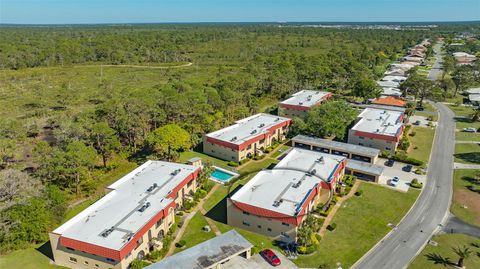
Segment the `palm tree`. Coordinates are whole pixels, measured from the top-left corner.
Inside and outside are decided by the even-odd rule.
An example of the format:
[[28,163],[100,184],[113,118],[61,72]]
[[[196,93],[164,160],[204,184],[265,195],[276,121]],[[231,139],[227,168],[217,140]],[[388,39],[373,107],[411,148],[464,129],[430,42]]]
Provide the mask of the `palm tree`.
[[476,107],[478,108],[474,108],[474,113],[472,115],[472,121],[475,121],[473,122],[480,120],[480,107]]
[[471,252],[471,251],[468,247],[464,246],[461,247],[453,248],[453,250],[459,257],[459,259],[457,265],[458,267],[463,268],[464,266],[464,260],[468,258],[470,256]]

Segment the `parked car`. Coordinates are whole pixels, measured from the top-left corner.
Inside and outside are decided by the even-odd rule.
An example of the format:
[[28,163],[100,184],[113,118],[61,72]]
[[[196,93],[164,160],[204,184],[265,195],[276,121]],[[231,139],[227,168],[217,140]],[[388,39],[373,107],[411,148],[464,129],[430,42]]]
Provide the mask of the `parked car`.
[[386,163],[386,166],[392,167],[395,162],[393,159],[389,159]]
[[277,255],[270,249],[265,249],[260,253],[263,258],[267,260],[272,266],[278,266],[282,263],[281,262]]
[[397,186],[399,182],[399,178],[396,176],[395,176],[391,179],[390,183],[392,187],[393,186],[395,187]]
[[413,167],[412,165],[406,165],[401,169],[406,172],[411,172]]
[[425,110],[424,107],[416,107],[416,110],[419,111],[424,111]]
[[476,132],[476,129],[471,127],[467,128],[463,128],[463,132],[467,132],[474,133]]
[[420,125],[421,124],[420,120],[418,120],[414,122],[413,125]]

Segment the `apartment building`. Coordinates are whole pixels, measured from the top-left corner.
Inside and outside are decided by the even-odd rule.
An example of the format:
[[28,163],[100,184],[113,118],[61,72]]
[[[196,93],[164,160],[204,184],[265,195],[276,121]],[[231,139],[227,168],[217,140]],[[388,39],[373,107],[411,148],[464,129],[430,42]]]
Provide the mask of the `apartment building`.
[[371,108],[365,108],[360,114],[355,125],[349,130],[348,143],[358,145],[375,148],[393,153],[396,151],[399,142],[402,136],[404,128],[403,119],[404,121],[404,112],[394,110]]
[[303,90],[294,94],[288,99],[279,103],[279,115],[287,117],[298,117],[303,118],[310,109],[312,107],[319,105],[328,99],[332,96],[331,92],[320,91],[310,90]]
[[49,235],[55,264],[77,269],[96,268],[104,269],[113,268],[118,269],[129,268],[130,263],[137,258],[141,259],[153,249],[161,248],[163,237],[174,223],[175,209],[182,206],[184,199],[195,192],[197,188],[197,178],[201,168],[195,166],[159,161],[148,161],[111,185],[106,190],[106,195],[86,209],[53,231]]
[[203,151],[207,154],[225,160],[238,162],[252,156],[263,154],[264,150],[272,145],[276,141],[280,141],[284,140],[291,124],[291,119],[270,114],[260,113],[238,121],[233,125],[225,128],[205,135],[203,142]]
[[306,218],[307,214],[314,210],[320,201],[325,199],[334,188],[336,183],[344,174],[347,159],[342,156],[337,156],[298,148],[294,148],[272,170],[263,170],[258,173],[244,186],[227,199],[227,224],[271,237],[281,241],[289,242],[296,241],[298,228]]

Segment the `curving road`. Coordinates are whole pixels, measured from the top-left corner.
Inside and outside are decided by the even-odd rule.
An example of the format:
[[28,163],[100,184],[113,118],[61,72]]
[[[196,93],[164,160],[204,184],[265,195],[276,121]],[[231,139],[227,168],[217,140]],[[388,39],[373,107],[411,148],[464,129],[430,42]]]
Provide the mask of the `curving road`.
[[439,42],[434,45],[433,50],[435,54],[435,62],[432,67],[427,77],[428,79],[433,81],[436,80],[443,71],[442,70],[442,65],[443,61],[441,53],[441,47],[443,46],[443,42]]
[[427,181],[422,192],[414,205],[399,225],[355,264],[353,268],[378,269],[397,269],[406,268],[415,257],[419,251],[421,251],[432,235],[441,225],[445,220],[448,215],[452,193],[453,157],[455,142],[455,128],[454,113],[446,106],[440,103],[434,104],[439,113],[439,119],[432,150],[431,156],[427,173]]

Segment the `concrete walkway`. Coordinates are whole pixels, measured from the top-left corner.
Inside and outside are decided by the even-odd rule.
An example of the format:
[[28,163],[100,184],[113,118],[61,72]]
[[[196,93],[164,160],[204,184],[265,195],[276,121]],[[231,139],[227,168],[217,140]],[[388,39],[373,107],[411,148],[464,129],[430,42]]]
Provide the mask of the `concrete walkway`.
[[173,242],[172,241],[170,247],[165,257],[167,257],[173,254],[176,248],[176,243],[178,243],[182,237],[190,221],[197,212],[203,208],[203,205],[206,200],[220,187],[220,184],[215,184],[215,186],[210,190],[209,194],[197,204],[193,210],[184,217],[182,227],[176,231]]
[[469,164],[459,163],[455,162],[454,165],[454,169],[473,169],[478,170],[476,169],[480,170],[480,164]]
[[456,141],[457,144],[480,144],[480,141]]
[[325,235],[328,226],[338,210],[341,206],[343,202],[354,195],[358,188],[361,182],[358,178],[352,187],[350,191],[347,195],[340,198],[326,218],[320,230],[319,234],[323,237]]
[[218,228],[214,221],[209,218],[205,216],[207,212],[206,211],[202,205],[199,210],[202,214],[207,222],[211,228],[212,230],[217,236],[222,234],[220,230]]

